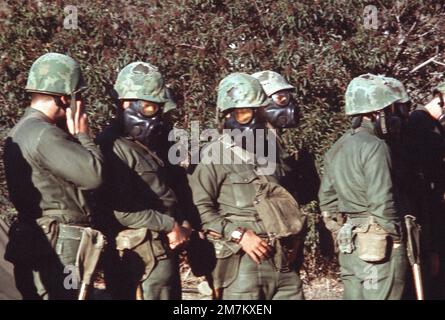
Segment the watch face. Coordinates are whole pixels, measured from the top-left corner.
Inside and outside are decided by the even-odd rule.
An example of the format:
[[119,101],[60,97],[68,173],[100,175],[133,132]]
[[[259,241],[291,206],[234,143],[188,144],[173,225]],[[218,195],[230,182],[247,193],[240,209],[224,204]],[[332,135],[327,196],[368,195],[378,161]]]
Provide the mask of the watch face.
[[242,233],[240,231],[236,230],[232,233],[232,238],[236,239],[240,239],[242,235]]

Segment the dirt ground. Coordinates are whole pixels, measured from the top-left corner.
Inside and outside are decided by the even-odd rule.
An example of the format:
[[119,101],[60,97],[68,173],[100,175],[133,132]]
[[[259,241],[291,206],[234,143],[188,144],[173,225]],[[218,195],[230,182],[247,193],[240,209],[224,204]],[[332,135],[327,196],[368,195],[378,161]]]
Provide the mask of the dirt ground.
[[[306,301],[307,300],[340,300],[343,293],[343,287],[340,280],[333,277],[324,277],[308,279],[307,275],[303,274],[301,276],[303,283],[303,288]],[[184,269],[182,273],[183,294],[182,298],[185,300],[211,300],[210,291],[203,277],[195,277],[190,271],[190,269]]]

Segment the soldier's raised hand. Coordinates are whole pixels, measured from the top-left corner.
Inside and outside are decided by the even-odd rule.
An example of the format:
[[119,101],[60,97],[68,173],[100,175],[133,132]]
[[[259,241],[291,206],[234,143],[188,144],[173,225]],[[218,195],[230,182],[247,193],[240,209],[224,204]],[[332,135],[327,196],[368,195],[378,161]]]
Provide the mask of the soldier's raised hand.
[[83,108],[82,101],[78,100],[80,101],[76,101],[76,112],[73,117],[73,114],[71,108],[67,108],[66,111],[66,118],[68,131],[73,135],[77,135],[78,133],[82,133],[89,134],[88,120],[87,116],[84,112]]

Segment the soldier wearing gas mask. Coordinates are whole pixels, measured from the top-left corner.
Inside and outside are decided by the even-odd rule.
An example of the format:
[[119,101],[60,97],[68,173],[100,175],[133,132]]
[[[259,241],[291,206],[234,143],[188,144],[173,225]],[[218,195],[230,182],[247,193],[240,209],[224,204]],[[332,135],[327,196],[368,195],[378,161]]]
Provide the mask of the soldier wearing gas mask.
[[[406,103],[409,99],[402,83],[395,79],[387,77],[365,74],[353,79],[348,86],[345,99],[346,114],[352,117],[352,129],[347,132],[333,145],[325,156],[324,171],[319,192],[320,206],[326,226],[330,230],[336,235],[338,245],[341,276],[344,286],[344,299],[372,299],[376,300],[401,299],[404,290],[407,265],[406,252],[402,234],[402,216],[407,213],[400,202],[399,189],[393,177],[392,161],[387,141],[392,132],[391,124],[396,103]],[[342,218],[336,221],[337,213],[341,213]]]
[[103,214],[102,224],[111,239],[116,239],[115,247],[117,251],[109,252],[105,270],[111,291],[116,298],[154,300],[180,299],[181,295],[179,269],[177,255],[173,250],[187,241],[190,232],[179,223],[176,196],[166,183],[163,173],[165,164],[155,151],[163,132],[164,124],[163,112],[174,106],[172,100],[168,97],[163,77],[155,67],[145,62],[135,62],[128,65],[120,71],[115,86],[120,104],[116,121],[102,133],[98,140],[106,160],[106,177],[105,186],[99,196]]
[[[194,200],[201,217],[203,230],[214,246],[217,262],[212,274],[214,294],[216,299],[249,299],[253,300],[266,299],[303,299],[302,284],[295,266],[296,261],[295,252],[289,249],[303,228],[304,219],[295,200],[281,185],[275,170],[266,174],[257,154],[261,145],[268,143],[261,140],[269,137],[267,132],[263,133],[268,125],[263,110],[270,103],[259,82],[252,76],[242,73],[234,73],[221,80],[218,89],[217,107],[223,118],[225,131],[221,137],[207,146],[204,150],[212,150],[211,154],[203,151],[201,160],[190,179]],[[256,148],[250,146],[244,141],[237,141],[238,135],[247,132],[256,132],[255,140]]]
[[445,299],[445,252],[443,244],[445,243],[445,216],[444,212],[445,176],[444,158],[445,154],[445,139],[443,126],[445,117],[444,106],[445,82],[433,89],[429,102],[425,105],[417,107],[409,116],[406,128],[406,139],[404,139],[404,159],[407,165],[407,177],[405,185],[413,212],[422,227],[421,241],[422,265],[425,277],[425,299]]
[[278,158],[280,170],[285,170],[283,174],[286,178],[282,180],[283,185],[291,192],[302,206],[318,199],[317,193],[320,183],[319,176],[315,164],[314,158],[303,145],[297,153],[290,154],[286,151],[281,138],[281,129],[296,128],[300,119],[300,111],[294,98],[295,87],[288,83],[279,73],[272,71],[261,71],[252,74],[261,84],[264,91],[269,98],[269,104],[264,108],[264,112],[268,127],[276,129],[277,148],[280,155]]

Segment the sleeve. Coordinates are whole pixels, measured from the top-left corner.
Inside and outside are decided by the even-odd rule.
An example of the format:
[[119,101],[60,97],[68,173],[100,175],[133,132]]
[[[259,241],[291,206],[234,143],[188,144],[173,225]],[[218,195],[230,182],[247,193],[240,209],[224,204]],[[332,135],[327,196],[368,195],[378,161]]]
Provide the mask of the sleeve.
[[158,170],[154,169],[148,169],[144,168],[144,169],[136,171],[141,179],[143,183],[137,185],[139,186],[138,191],[141,198],[152,199],[153,202],[158,202],[157,207],[168,215],[173,216],[175,215],[175,213],[177,202],[176,197],[172,189],[170,189],[160,176]]
[[176,204],[176,198],[172,190],[165,184],[160,175],[158,166],[150,163],[150,159],[146,159],[130,150],[124,152],[115,146],[114,152],[118,156],[114,158],[114,167],[111,174],[115,175],[113,180],[120,199],[116,199],[118,204],[114,210],[114,214],[117,220],[123,225],[130,228],[147,228],[153,231],[160,232],[170,232],[173,228],[175,222],[174,215],[174,211]]
[[324,173],[322,177],[319,191],[318,195],[319,197],[319,201],[320,209],[329,213],[334,213],[338,212],[338,197],[337,193],[334,188],[333,183],[328,171],[329,171],[328,166],[329,164],[328,157],[325,157],[324,164]]
[[115,218],[123,225],[129,228],[146,228],[153,231],[160,232],[170,232],[173,228],[175,221],[173,218],[167,215],[153,209],[141,209],[137,211],[126,212],[115,210],[114,211]]
[[103,158],[101,151],[87,134],[78,134],[76,137],[78,142],[73,139],[69,135],[57,128],[51,128],[43,131],[38,139],[37,148],[38,157],[41,164],[54,174],[84,190],[89,190],[96,189],[102,184]]
[[363,167],[365,180],[367,188],[366,193],[369,211],[376,221],[385,228],[389,232],[399,236],[399,230],[395,229],[395,223],[399,221],[394,202],[394,192],[391,169],[392,166],[390,153],[386,143],[381,140],[371,145],[367,144],[363,150],[364,160]]
[[226,219],[218,213],[218,199],[220,188],[224,178],[215,167],[218,165],[200,163],[198,165],[190,178],[193,197],[194,202],[200,215],[202,224],[204,231],[213,231],[222,235],[223,238],[230,239],[230,235],[237,227],[236,225]]

